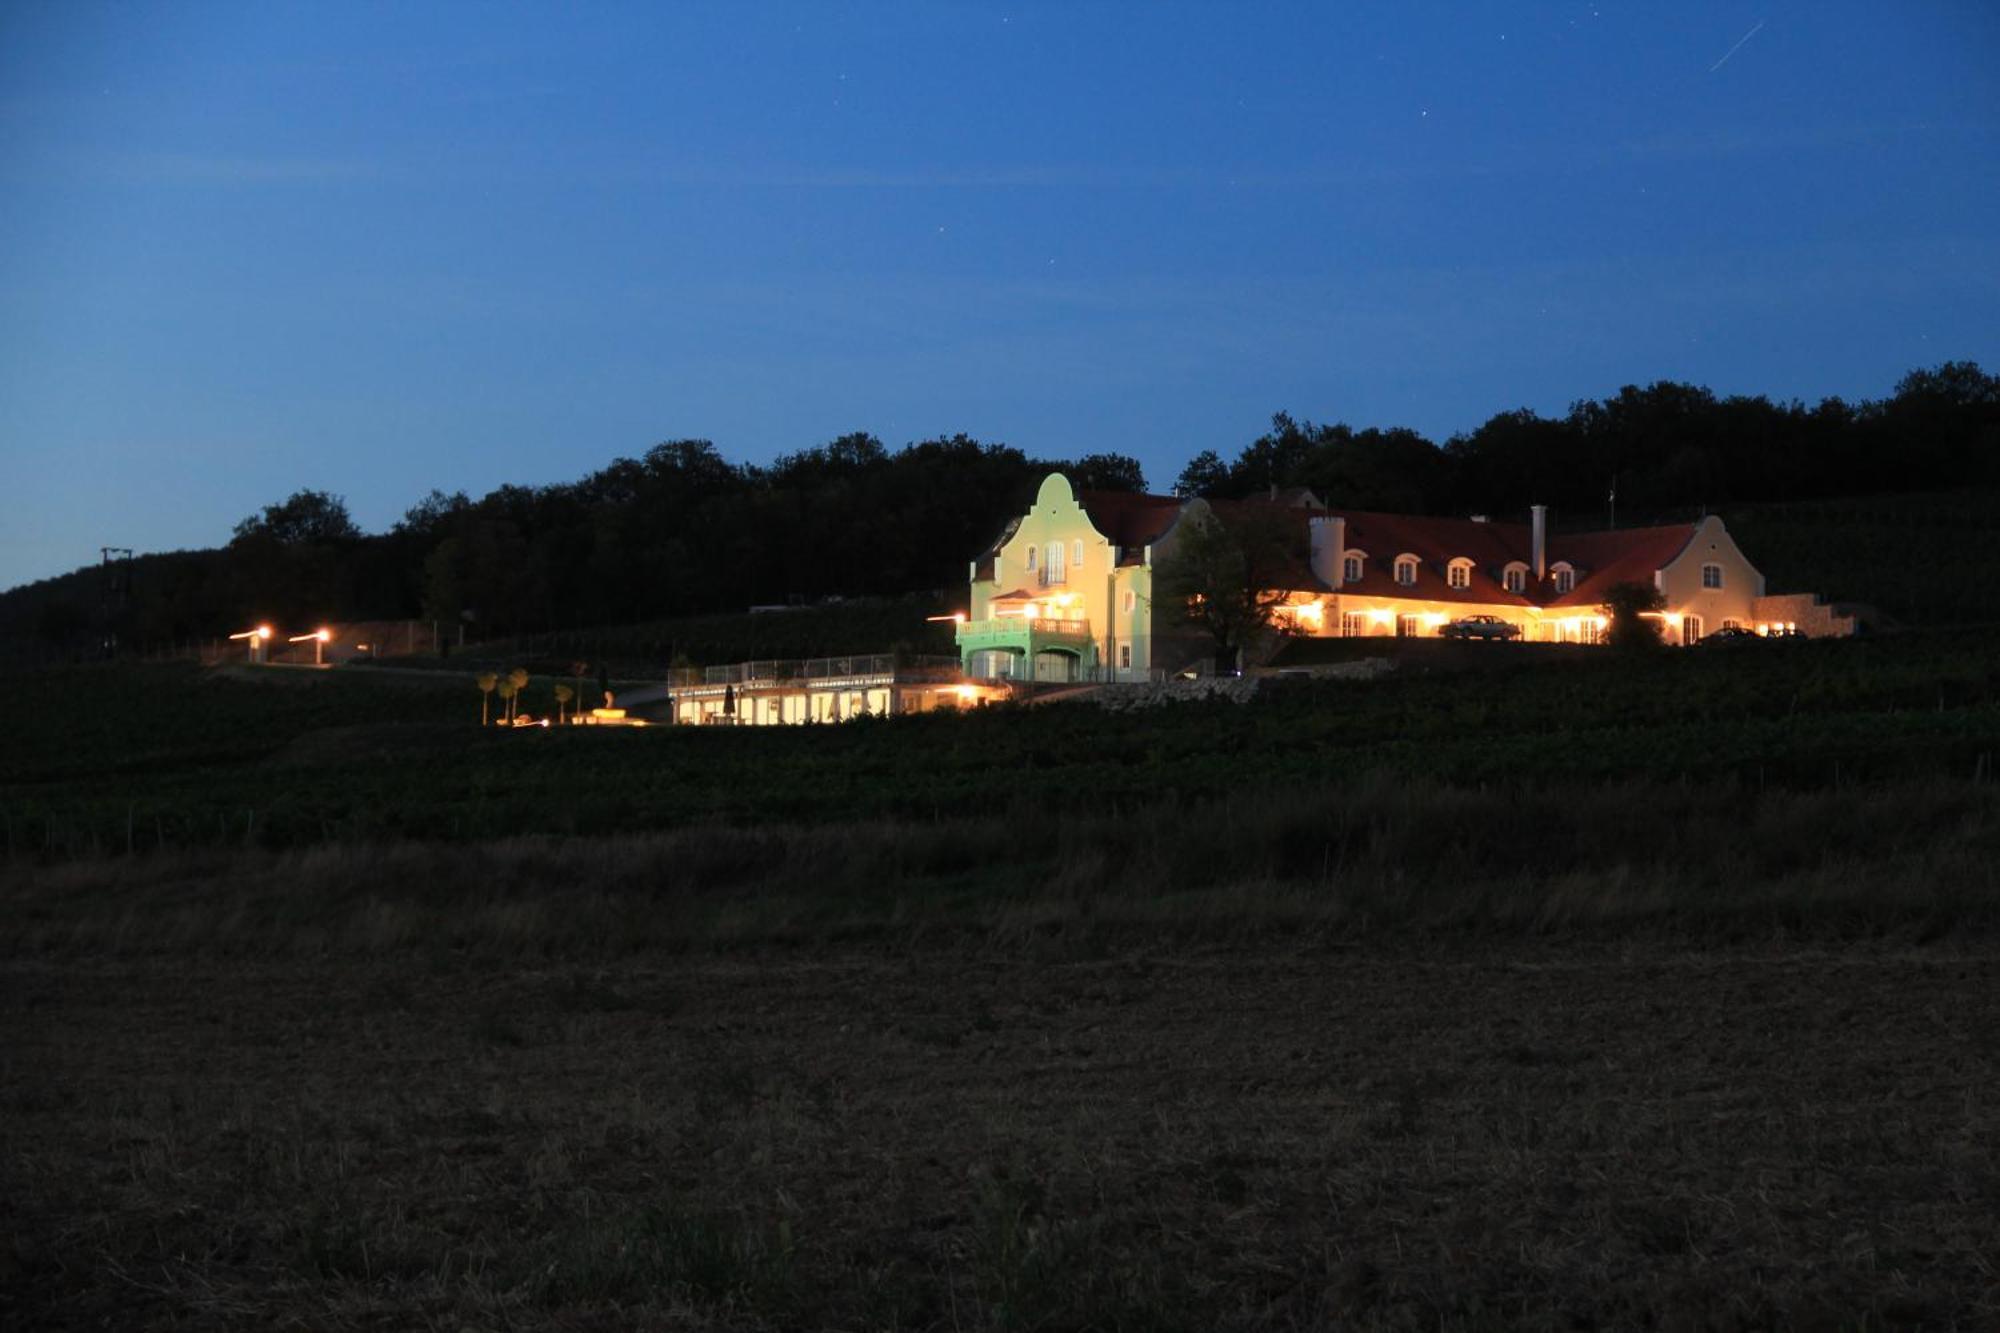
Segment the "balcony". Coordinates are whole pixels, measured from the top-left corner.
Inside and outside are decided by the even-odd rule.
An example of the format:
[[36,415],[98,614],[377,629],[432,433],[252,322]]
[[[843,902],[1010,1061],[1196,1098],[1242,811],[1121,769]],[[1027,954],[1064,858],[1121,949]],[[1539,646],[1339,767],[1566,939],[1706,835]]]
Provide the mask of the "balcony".
[[1017,661],[1013,673],[1023,678],[1039,678],[1043,654],[1059,654],[1074,660],[1063,678],[1072,679],[1097,666],[1097,651],[1089,622],[1082,620],[1059,620],[1010,616],[961,623],[956,635],[961,657],[970,670],[976,653],[1001,651]]

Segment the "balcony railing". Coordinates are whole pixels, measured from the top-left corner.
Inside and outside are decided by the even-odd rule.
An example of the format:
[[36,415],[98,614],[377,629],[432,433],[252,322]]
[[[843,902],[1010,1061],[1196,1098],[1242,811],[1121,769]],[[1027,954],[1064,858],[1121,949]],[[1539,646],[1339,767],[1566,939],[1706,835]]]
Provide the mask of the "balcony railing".
[[1025,632],[1036,635],[1071,637],[1087,639],[1093,636],[1088,621],[1007,616],[961,623],[956,632],[960,639],[997,635],[1019,635]]
[[771,686],[827,680],[893,676],[897,680],[916,681],[955,679],[960,668],[956,656],[903,654],[878,654],[811,659],[763,660],[699,668],[678,668],[668,671],[668,686],[679,688],[705,686]]

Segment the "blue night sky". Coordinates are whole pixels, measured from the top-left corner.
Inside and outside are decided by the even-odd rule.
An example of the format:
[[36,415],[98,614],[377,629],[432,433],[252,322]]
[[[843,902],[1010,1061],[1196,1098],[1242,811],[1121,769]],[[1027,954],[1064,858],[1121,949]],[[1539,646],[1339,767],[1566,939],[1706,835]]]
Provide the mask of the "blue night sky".
[[104,543],[154,550],[218,544],[243,516],[306,485],[343,494],[364,528],[384,529],[426,491],[567,480],[665,438],[710,437],[732,460],[761,461],[860,429],[899,444],[957,430],[1044,456],[1129,452],[1160,489],[1203,447],[1231,456],[1282,409],[1314,420],[1413,427],[1440,441],[1514,406],[1559,414],[1572,401],[1665,377],[1780,398],[1883,397],[1906,370],[1956,358],[2000,366],[2000,7],[1980,2],[1459,5],[757,4],[602,6],[7,3],[0,15],[0,587],[91,563]]

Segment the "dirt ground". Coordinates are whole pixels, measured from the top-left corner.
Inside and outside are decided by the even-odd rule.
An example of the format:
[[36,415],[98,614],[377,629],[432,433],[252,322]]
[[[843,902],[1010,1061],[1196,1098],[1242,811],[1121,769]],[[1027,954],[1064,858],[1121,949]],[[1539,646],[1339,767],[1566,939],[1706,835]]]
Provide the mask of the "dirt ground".
[[663,956],[541,970],[441,955],[283,966],[218,958],[39,960],[0,963],[0,1325],[30,1327],[820,1328],[1493,1327],[2000,1327],[2000,948],[1990,943],[1731,946],[1459,940],[1292,952],[1163,952],[1084,960],[1010,958],[966,949]]

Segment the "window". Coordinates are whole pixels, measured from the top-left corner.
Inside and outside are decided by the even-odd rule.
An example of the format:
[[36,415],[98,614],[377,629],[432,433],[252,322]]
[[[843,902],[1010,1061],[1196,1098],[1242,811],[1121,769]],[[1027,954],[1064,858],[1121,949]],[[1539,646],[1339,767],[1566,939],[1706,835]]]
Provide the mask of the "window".
[[1357,582],[1362,578],[1363,570],[1363,558],[1357,554],[1348,554],[1344,557],[1343,566],[1343,580],[1347,582]]
[[1565,562],[1554,565],[1553,570],[1556,592],[1560,594],[1570,592],[1574,589],[1575,577],[1574,568]]
[[1361,612],[1343,612],[1340,619],[1341,633],[1342,637],[1361,637],[1368,634],[1368,616]]
[[1125,589],[1121,596],[1120,608],[1122,613],[1130,614],[1136,609],[1136,593],[1130,589]]
[[1082,539],[1075,539],[1072,543],[1070,566],[1081,571],[1084,563],[1084,551]]
[[1037,567],[1037,548],[1032,545],[1028,547],[1026,555],[1026,568],[1029,572],[1033,572]]
[[1060,584],[1066,581],[1064,544],[1059,541],[1049,544],[1046,552],[1043,582],[1047,584]]
[[1723,587],[1723,568],[1718,564],[1709,563],[1702,566],[1702,586],[1706,589],[1719,589]]
[[1526,566],[1518,563],[1507,565],[1503,573],[1503,583],[1508,592],[1518,594],[1525,593],[1528,571]]
[[1452,561],[1448,567],[1448,586],[1454,589],[1465,589],[1469,587],[1472,564],[1470,560],[1459,558]]
[[1399,585],[1413,586],[1417,583],[1418,562],[1414,556],[1400,556],[1395,563],[1395,580]]
[[1131,644],[1119,644],[1118,664],[1120,668],[1131,668]]
[[1399,637],[1419,637],[1423,631],[1423,617],[1416,614],[1405,614],[1397,618],[1397,633]]
[[1690,646],[1698,643],[1703,636],[1703,622],[1701,618],[1696,616],[1687,616],[1682,618],[1682,642],[1684,646]]

